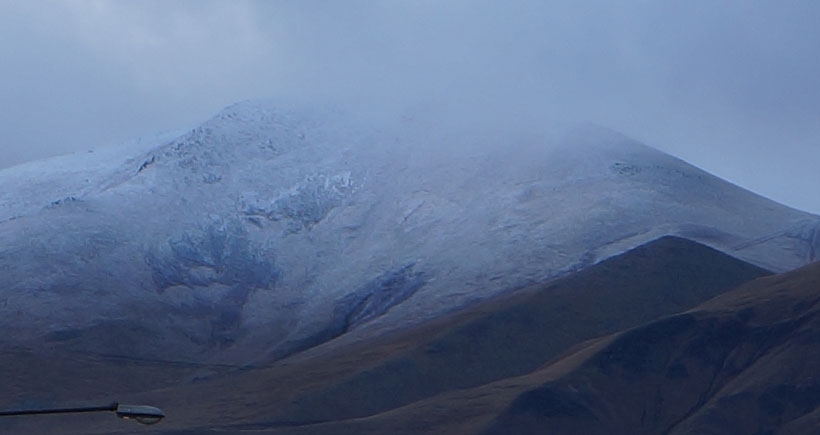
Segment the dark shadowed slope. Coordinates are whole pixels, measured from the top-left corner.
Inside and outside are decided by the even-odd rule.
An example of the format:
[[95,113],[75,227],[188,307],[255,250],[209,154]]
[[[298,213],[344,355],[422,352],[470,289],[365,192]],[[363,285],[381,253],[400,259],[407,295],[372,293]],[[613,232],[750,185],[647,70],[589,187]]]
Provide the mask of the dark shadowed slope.
[[796,271],[755,281],[727,294],[719,296],[699,308],[612,336],[606,345],[586,356],[569,370],[519,394],[485,433],[543,433],[548,430],[563,434],[660,433],[677,434],[700,433],[754,434],[773,433],[819,433],[820,371],[820,265],[816,263]]
[[[665,237],[584,270],[546,284],[527,288],[510,297],[496,299],[399,335],[394,334],[344,347],[323,346],[286,360],[268,368],[249,371],[214,380],[168,388],[139,395],[134,400],[160,404],[171,417],[161,425],[169,434],[181,429],[260,430],[287,433],[347,433],[395,431],[404,423],[404,411],[470,388],[530,373],[584,340],[642,324],[659,317],[690,308],[715,295],[768,272],[691,241],[673,237]],[[404,433],[424,432],[417,424],[438,428],[463,421],[454,416],[473,412],[474,404],[462,409],[443,408],[453,415],[424,412]],[[97,432],[118,431],[115,425],[102,425]],[[191,409],[189,404],[201,399],[200,405]]]

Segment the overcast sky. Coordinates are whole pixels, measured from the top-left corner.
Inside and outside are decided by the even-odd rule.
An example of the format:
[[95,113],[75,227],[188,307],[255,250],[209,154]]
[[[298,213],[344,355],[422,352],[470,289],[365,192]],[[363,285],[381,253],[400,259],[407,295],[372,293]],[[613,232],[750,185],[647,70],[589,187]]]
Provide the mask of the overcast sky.
[[72,1],[0,0],[0,168],[66,152],[96,148],[147,134],[193,126],[232,102],[253,98],[287,96],[316,101],[339,100],[378,107],[445,105],[466,114],[486,117],[495,113],[535,122],[544,119],[588,121],[611,127],[764,195],[800,209],[820,213],[820,7],[820,1],[691,0],[681,1],[370,0],[308,1]]

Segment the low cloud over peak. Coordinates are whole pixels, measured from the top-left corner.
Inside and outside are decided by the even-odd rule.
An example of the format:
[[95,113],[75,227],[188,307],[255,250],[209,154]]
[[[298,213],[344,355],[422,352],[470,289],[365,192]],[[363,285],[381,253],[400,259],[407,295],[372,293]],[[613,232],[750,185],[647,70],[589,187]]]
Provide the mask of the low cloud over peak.
[[307,101],[358,104],[374,113],[422,110],[429,106],[459,116],[465,124],[503,123],[534,129],[544,122],[589,121],[614,128],[681,157],[740,184],[800,208],[820,211],[807,187],[820,182],[811,162],[820,161],[818,115],[820,60],[812,54],[820,35],[815,25],[820,6],[812,3],[782,5],[756,1],[694,2],[543,2],[523,0],[505,4],[490,1],[342,2],[302,1],[295,3],[239,1],[125,2],[56,2],[3,4],[0,22],[0,52],[6,65],[0,72],[0,93],[4,102],[0,116],[0,168],[44,156],[93,148],[152,132],[194,125],[234,101],[270,96],[286,96]]

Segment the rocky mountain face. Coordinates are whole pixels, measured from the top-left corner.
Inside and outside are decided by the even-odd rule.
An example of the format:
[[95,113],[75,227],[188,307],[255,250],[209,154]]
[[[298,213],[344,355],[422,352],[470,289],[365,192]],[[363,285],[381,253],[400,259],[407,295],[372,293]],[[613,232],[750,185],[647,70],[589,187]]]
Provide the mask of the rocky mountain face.
[[120,152],[94,153],[25,165],[0,172],[0,326],[21,345],[43,343],[80,353],[194,361],[250,363],[281,358],[339,337],[356,340],[417,324],[495,295],[581,269],[659,236],[673,234],[697,240],[772,271],[790,270],[813,260],[820,246],[820,218],[776,204],[723,181],[677,159],[613,133],[594,128],[545,139],[515,135],[455,132],[423,119],[378,124],[347,112],[252,102],[234,105],[186,134],[133,144]]

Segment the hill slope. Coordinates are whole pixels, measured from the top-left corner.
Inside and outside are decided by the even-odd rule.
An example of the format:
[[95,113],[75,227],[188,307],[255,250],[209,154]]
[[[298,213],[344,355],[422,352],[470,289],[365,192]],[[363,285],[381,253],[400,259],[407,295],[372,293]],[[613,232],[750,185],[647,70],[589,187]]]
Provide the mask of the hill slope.
[[605,344],[575,363],[571,370],[519,395],[495,421],[488,433],[532,433],[549,429],[564,433],[738,433],[815,433],[820,387],[816,378],[820,354],[817,337],[819,321],[817,301],[820,297],[820,265],[814,264],[796,271],[755,281],[729,293],[719,296],[697,308],[608,338]]
[[[127,400],[159,404],[171,416],[161,427],[168,433],[184,430],[207,433],[269,430],[273,433],[425,433],[426,429],[445,433],[474,412],[472,402],[460,402],[452,397],[501,382],[514,382],[567,352],[572,346],[594,337],[646,323],[658,317],[689,308],[740,283],[768,274],[763,270],[696,243],[675,237],[665,237],[566,277],[481,304],[408,331],[344,346],[332,342],[269,366],[191,383],[181,383],[132,397]],[[124,428],[102,422],[97,430],[108,434]],[[499,396],[506,397],[526,386],[522,385]],[[91,434],[95,429],[83,425],[82,432]],[[439,410],[429,414],[431,402]]]

